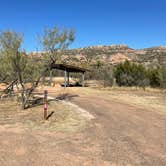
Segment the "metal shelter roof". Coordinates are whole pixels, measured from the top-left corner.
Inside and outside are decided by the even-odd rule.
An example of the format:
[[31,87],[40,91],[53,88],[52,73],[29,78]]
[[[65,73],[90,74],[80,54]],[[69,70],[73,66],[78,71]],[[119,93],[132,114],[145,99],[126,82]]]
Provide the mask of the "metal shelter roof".
[[83,73],[90,70],[83,68],[81,68],[76,66],[64,64],[53,64],[55,63],[51,64],[51,69],[56,69],[65,71],[70,72],[81,73]]

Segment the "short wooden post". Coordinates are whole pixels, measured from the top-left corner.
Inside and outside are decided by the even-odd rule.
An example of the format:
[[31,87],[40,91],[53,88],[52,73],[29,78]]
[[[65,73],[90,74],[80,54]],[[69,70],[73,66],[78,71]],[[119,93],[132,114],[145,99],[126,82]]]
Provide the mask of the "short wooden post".
[[44,92],[44,119],[46,120],[47,119],[47,115],[48,103],[47,97],[48,95],[48,91],[46,89]]

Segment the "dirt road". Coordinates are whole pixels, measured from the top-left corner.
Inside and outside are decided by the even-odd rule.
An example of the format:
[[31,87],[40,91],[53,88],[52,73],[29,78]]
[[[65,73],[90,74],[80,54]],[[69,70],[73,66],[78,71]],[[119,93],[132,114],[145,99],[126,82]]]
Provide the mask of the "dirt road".
[[94,94],[84,95],[84,94],[79,98],[75,98],[73,101],[83,108],[84,108],[94,115],[96,118],[94,121],[94,126],[88,130],[88,136],[95,140],[99,143],[102,150],[102,153],[100,157],[104,160],[108,161],[113,164],[118,165],[152,165],[156,166],[161,165],[166,165],[166,114],[161,114],[160,110],[156,110],[141,108],[137,106],[114,99],[108,96],[106,92],[104,95],[99,93],[98,92],[98,96]]
[[[155,105],[155,107],[149,107],[124,100],[116,98],[117,93],[111,94],[107,92],[103,92],[92,90],[83,90],[85,89],[77,91],[71,91],[72,94],[80,94],[76,97],[70,98],[70,102],[77,104],[80,107],[92,114],[95,118],[89,122],[84,130],[70,133],[71,132],[66,132],[31,130],[20,130],[16,128],[12,128],[9,126],[0,126],[0,165],[5,166],[11,166],[15,165],[21,166],[25,165],[56,166],[114,166],[119,166],[123,165],[130,166],[166,166],[166,112],[163,111],[166,106],[164,102],[158,103],[161,107]],[[129,97],[127,92],[123,92],[123,95]],[[140,98],[145,98],[146,95]]]

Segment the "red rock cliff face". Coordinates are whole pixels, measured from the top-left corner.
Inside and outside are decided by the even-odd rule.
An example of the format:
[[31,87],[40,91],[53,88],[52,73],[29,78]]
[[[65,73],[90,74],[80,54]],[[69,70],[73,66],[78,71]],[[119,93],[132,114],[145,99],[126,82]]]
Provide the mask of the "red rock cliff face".
[[[166,46],[155,47],[144,49],[137,50],[127,47],[129,46],[123,45],[115,45],[105,46],[99,45],[101,46],[92,46],[83,48],[73,49],[65,51],[63,56],[65,61],[67,62],[78,61],[84,61],[100,59],[100,60],[110,64],[117,64],[126,60],[132,61],[135,62],[142,63],[146,65],[166,66]],[[40,57],[44,54],[43,52],[37,53],[34,52],[30,54],[32,58],[33,57]]]
[[110,63],[113,64],[118,64],[118,63],[126,61],[126,60],[131,61],[132,61],[132,58],[131,58],[126,55],[121,53],[119,53],[112,55],[110,58]]

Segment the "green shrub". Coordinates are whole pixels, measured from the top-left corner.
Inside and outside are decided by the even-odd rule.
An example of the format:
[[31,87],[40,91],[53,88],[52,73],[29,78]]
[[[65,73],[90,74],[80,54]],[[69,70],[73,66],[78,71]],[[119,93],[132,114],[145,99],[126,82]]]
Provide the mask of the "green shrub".
[[160,80],[160,87],[162,88],[166,88],[166,67],[162,67],[160,71],[161,71]]
[[117,65],[114,71],[114,75],[116,79],[117,84],[120,86],[135,86],[144,87],[149,85],[149,80],[147,76],[147,72],[145,67],[143,65],[129,62],[130,61],[126,61],[123,63],[121,63]]
[[149,70],[148,68],[148,77],[150,81],[150,86],[153,87],[160,87],[161,83],[161,70],[159,68],[155,68],[155,69],[150,68]]
[[146,68],[146,67],[140,64],[133,63],[128,61],[123,62],[125,63],[121,63],[116,66],[114,71],[114,75],[116,79],[117,84],[120,86],[134,86],[143,87],[143,88],[150,85],[152,87],[166,88],[166,67],[151,68],[147,69]]

